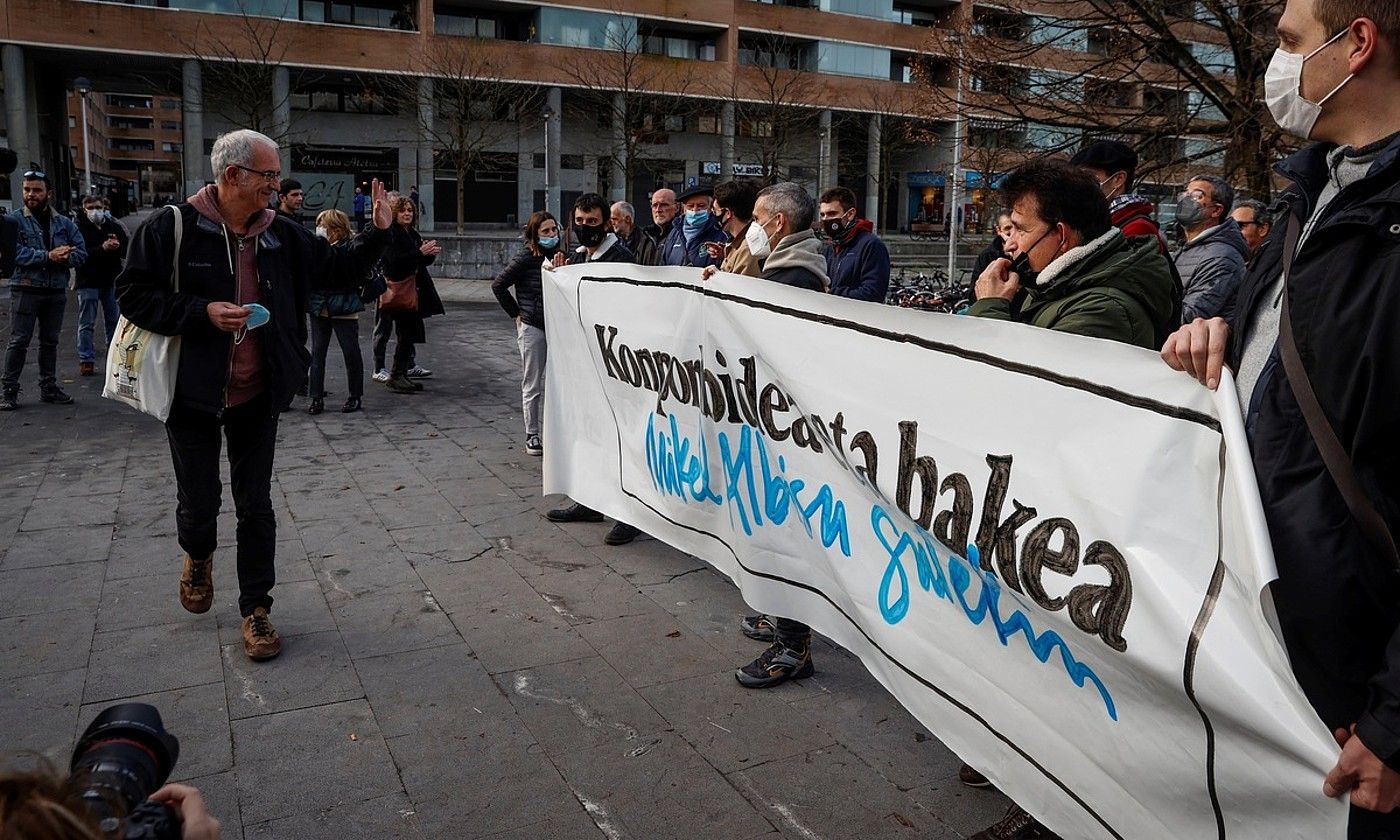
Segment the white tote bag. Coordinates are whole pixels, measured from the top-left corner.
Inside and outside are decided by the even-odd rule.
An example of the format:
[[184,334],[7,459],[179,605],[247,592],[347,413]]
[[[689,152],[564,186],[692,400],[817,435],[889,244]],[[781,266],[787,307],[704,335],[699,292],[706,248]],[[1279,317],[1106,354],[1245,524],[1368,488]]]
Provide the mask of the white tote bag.
[[[106,375],[102,396],[125,404],[154,417],[163,422],[168,418],[174,399],[180,354],[180,337],[161,335],[135,325],[123,315],[119,319],[115,335],[108,348]],[[178,293],[183,225],[178,208],[171,204],[174,234],[173,268],[171,282],[171,290]]]

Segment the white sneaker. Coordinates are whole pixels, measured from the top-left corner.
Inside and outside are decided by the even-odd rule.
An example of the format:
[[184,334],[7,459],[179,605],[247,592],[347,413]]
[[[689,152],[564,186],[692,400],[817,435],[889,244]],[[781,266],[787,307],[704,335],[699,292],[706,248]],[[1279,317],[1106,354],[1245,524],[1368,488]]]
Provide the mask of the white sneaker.
[[541,439],[539,435],[528,435],[526,443],[526,454],[534,456],[540,456],[543,452]]
[[406,372],[406,376],[410,378],[428,378],[432,376],[432,371],[416,365]]
[[372,375],[372,380],[378,382],[387,382],[390,377],[389,372],[385,369],[381,368]]

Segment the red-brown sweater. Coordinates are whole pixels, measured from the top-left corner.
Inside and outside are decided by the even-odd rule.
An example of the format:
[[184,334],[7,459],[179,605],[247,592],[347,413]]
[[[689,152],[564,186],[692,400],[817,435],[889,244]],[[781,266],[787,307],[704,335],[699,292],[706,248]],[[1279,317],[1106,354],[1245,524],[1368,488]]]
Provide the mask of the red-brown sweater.
[[[250,219],[245,236],[239,236],[229,229],[218,202],[217,187],[209,184],[189,199],[190,203],[200,215],[224,228],[230,260],[236,281],[235,304],[244,305],[260,301],[257,260],[257,239],[271,224],[276,214],[270,209],[262,210]],[[237,332],[227,377],[226,406],[231,407],[250,401],[264,390],[264,361],[258,329]]]

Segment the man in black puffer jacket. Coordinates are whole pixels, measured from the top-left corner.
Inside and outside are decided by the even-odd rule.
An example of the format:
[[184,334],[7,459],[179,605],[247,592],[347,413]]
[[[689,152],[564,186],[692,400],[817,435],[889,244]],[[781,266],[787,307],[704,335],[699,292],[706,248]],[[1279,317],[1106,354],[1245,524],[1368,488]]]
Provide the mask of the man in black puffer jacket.
[[[216,521],[222,500],[219,462],[222,435],[227,438],[232,491],[237,513],[237,565],[245,654],[257,661],[278,655],[282,644],[268,617],[275,578],[276,523],[269,495],[279,413],[287,408],[308,372],[304,315],[309,287],[354,286],[379,256],[390,220],[381,184],[374,184],[374,226],[344,250],[334,250],[267,208],[280,179],[278,147],[257,131],[239,130],[218,137],[210,156],[217,181],[182,204],[155,215],[137,230],[117,286],[122,312],[133,324],[160,334],[181,337],[174,405],[166,424],[178,489],[177,532],[185,553],[179,601],[188,612],[205,613],[213,603],[212,556],[217,545]],[[177,291],[171,288],[176,224],[182,225]]]

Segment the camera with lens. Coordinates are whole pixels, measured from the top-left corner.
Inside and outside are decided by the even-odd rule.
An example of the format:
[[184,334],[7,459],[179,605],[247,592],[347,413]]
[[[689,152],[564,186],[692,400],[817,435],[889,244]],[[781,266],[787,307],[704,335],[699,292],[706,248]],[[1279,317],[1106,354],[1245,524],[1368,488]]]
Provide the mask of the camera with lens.
[[178,740],[165,730],[158,709],[143,703],[124,703],[107,708],[89,725],[75,747],[71,763],[68,784],[80,797],[106,836],[126,840],[180,840],[181,824],[174,812],[165,804],[149,800],[150,794],[164,785],[175,765],[179,752]]

